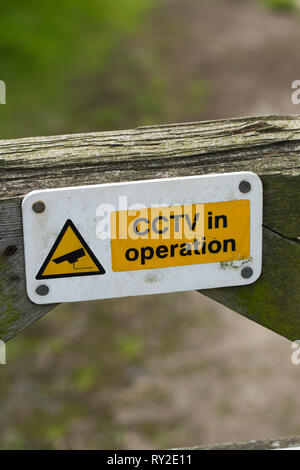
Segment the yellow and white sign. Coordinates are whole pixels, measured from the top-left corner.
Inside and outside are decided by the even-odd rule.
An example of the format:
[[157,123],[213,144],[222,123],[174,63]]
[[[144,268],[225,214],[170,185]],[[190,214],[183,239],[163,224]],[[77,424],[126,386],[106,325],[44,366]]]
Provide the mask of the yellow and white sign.
[[[25,197],[22,206],[25,254],[26,282],[28,295],[33,302],[41,304],[45,303],[86,300],[241,285],[252,283],[259,277],[261,271],[262,249],[262,185],[258,176],[250,172],[187,177],[35,191]],[[43,211],[34,212],[35,202],[42,202]]]
[[105,270],[101,265],[80,234],[71,220],[67,220],[56,240],[47,257],[37,275],[35,279],[44,279],[79,276],[101,274],[105,274]]
[[[112,268],[114,272],[163,268],[221,262],[240,260],[247,260],[250,256],[250,200],[239,200],[224,202],[165,207],[118,212],[111,212],[111,234]],[[122,227],[126,230],[124,239]]]

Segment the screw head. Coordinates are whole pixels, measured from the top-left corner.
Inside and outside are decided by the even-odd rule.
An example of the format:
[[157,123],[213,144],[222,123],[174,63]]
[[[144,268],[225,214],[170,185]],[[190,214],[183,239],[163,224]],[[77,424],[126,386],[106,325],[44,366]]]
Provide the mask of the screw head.
[[250,279],[248,278],[252,277],[253,273],[253,269],[250,267],[246,267],[241,270],[241,276],[245,279]]
[[42,201],[36,201],[32,206],[32,210],[36,213],[42,213],[45,209],[46,207],[44,202]]
[[4,255],[8,257],[14,255],[17,251],[17,247],[14,245],[9,245],[9,247],[8,245],[4,251]]
[[248,193],[251,189],[251,185],[248,181],[244,180],[242,180],[239,185],[239,190],[243,193]]
[[49,292],[49,287],[46,285],[39,285],[36,289],[36,293],[41,296],[44,296],[48,294]]

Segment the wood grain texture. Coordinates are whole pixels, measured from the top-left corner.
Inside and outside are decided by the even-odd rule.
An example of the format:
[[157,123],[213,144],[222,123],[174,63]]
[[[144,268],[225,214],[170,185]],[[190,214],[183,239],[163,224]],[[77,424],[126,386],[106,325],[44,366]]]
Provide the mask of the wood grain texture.
[[[1,189],[0,206],[0,339],[8,340],[55,306],[36,306],[28,300],[25,290],[23,248],[20,206],[23,196],[32,190],[114,182],[250,170],[256,172],[262,179],[264,187],[264,275],[254,286],[206,291],[204,293],[256,321],[291,339],[300,338],[299,309],[299,250],[296,239],[300,236],[300,209],[299,194],[300,172],[300,118],[296,116],[268,116],[139,128],[135,130],[20,139],[0,141],[0,185]],[[261,296],[257,304],[253,302],[253,294]],[[276,285],[281,294],[276,293]],[[291,284],[287,285],[287,278]]]
[[263,240],[263,267],[262,274],[258,281],[251,285],[207,290],[200,292],[254,321],[274,331],[291,340],[300,339],[300,244],[298,240],[287,239],[264,227]]
[[200,446],[196,446],[187,448],[177,449],[171,449],[175,450],[225,450],[275,450],[291,448],[296,447],[300,447],[300,436],[295,436],[291,437],[274,439],[258,440],[254,440],[246,442],[234,443],[228,443],[208,445]]

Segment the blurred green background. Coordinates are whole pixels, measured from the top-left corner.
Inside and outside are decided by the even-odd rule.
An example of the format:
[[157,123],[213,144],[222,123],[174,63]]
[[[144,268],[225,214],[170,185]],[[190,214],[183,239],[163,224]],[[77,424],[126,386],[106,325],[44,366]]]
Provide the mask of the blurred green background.
[[[291,349],[289,342],[195,293],[185,293],[65,305],[55,310],[7,344],[7,366],[0,366],[0,448],[87,448],[161,448],[193,445],[210,442],[267,438],[300,433],[300,423],[296,416],[300,403],[298,388],[299,369],[290,362]],[[58,2],[29,0],[1,4],[0,77],[7,84],[7,104],[0,106],[1,139],[30,136],[121,129],[143,125],[273,113],[298,113],[298,108],[291,104],[290,89],[292,81],[299,78],[299,59],[298,46],[300,39],[298,4],[296,0],[65,0]]]

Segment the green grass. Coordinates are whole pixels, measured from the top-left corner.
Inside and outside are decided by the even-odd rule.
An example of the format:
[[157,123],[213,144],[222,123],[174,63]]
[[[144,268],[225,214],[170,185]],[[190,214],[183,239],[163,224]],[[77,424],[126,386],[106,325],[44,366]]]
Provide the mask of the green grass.
[[[28,135],[48,134],[67,131],[72,132],[73,123],[79,121],[80,108],[76,105],[81,102],[81,95],[89,84],[84,83],[88,76],[99,74],[104,70],[119,43],[136,31],[146,13],[156,0],[71,0],[59,0],[61,2],[29,0],[25,2],[5,2],[1,7],[1,36],[0,40],[1,62],[1,79],[5,81],[7,86],[7,104],[0,107],[0,138],[17,137]],[[80,119],[88,119],[87,111]],[[96,85],[101,88],[101,82]]]
[[294,11],[298,10],[298,6],[296,1],[294,0],[259,0],[260,2],[268,8],[275,11]]

